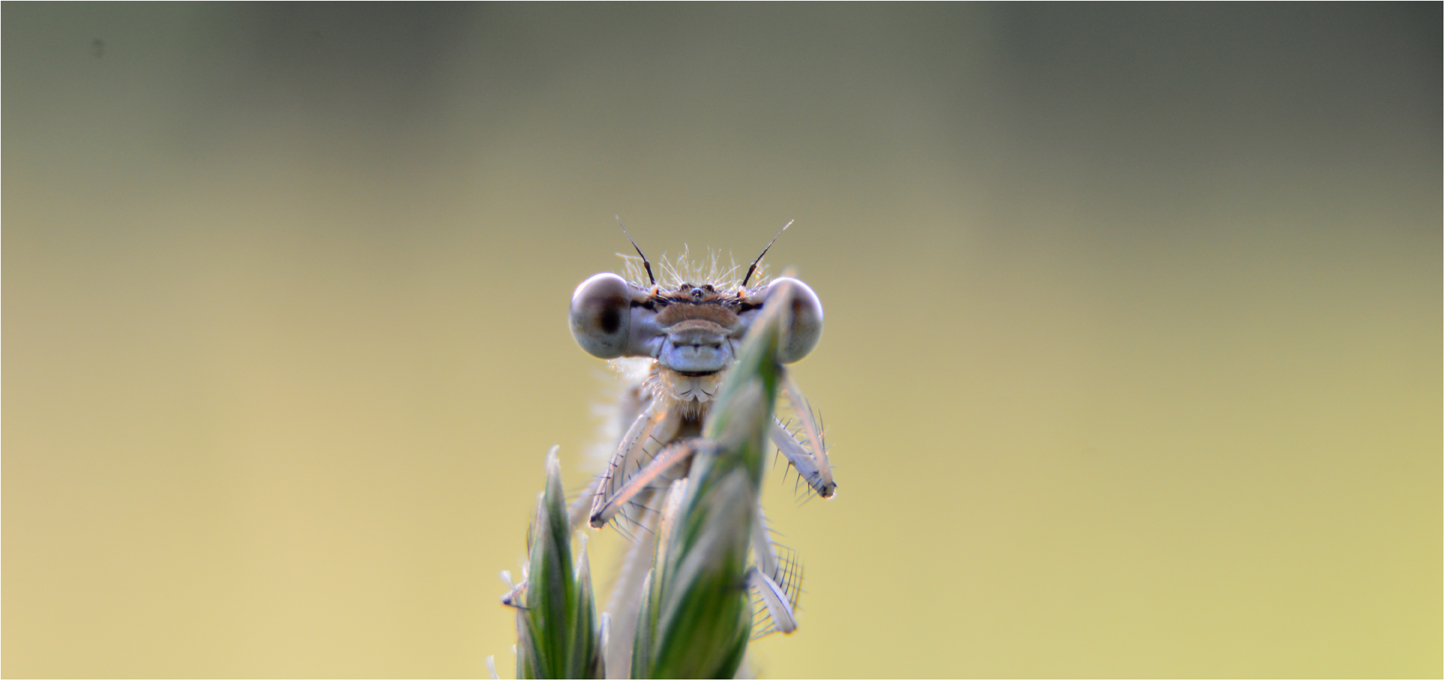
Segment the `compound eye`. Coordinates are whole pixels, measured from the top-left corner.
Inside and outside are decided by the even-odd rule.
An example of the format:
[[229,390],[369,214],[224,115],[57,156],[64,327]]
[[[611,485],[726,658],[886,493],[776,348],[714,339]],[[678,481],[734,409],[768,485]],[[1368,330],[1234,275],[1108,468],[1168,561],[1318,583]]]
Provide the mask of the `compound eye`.
[[779,348],[779,360],[783,363],[792,363],[805,357],[816,345],[820,339],[823,329],[823,309],[819,298],[811,288],[801,281],[790,277],[781,277],[768,284],[768,297],[785,282],[792,284],[791,324]]
[[621,277],[610,273],[601,273],[588,278],[577,287],[571,299],[569,315],[569,323],[572,334],[580,346],[590,354],[599,358],[610,359],[622,356],[627,346],[630,329],[630,309],[631,299],[629,286]]

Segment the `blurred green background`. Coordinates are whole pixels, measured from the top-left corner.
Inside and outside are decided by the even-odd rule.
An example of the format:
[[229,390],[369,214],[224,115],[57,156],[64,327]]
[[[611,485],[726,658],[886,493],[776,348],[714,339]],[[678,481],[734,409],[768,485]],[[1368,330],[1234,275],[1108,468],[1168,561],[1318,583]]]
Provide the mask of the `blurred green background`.
[[581,484],[609,376],[572,342],[563,317],[572,288],[589,274],[620,269],[619,213],[649,255],[714,248],[747,260],[790,218],[797,222],[768,255],[774,271],[792,265],[825,301],[827,334],[794,374],[827,421],[839,496],[799,506],[776,475],[767,508],[807,568],[800,632],[756,645],[757,668],[767,676],[1441,676],[1441,663],[1441,480],[1441,5],[189,5],[4,4],[3,9],[3,673],[8,676],[477,676],[491,653],[509,678],[514,630],[496,571],[517,569],[548,446],[559,443],[569,484]]

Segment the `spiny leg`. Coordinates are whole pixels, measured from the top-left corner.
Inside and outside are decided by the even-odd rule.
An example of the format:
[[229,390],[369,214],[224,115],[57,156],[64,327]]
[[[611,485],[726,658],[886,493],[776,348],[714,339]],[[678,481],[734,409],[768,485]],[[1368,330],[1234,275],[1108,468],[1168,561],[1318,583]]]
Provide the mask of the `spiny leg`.
[[[585,516],[595,519],[606,499],[614,496],[627,479],[630,471],[644,466],[652,455],[646,448],[650,442],[655,448],[674,437],[681,418],[675,411],[662,407],[655,401],[639,414],[628,431],[619,442],[617,450],[613,455],[604,474],[591,487],[589,512]],[[580,500],[573,506],[570,519],[579,524]]]
[[769,430],[769,438],[787,460],[791,467],[796,471],[799,478],[817,491],[822,483],[822,475],[816,464],[816,460],[811,454],[780,421],[775,420]]
[[[805,475],[810,485],[824,498],[831,497],[835,492],[836,484],[833,479],[822,429],[816,416],[800,390],[789,376],[782,381],[782,394],[800,421],[801,431],[807,441],[806,457],[811,459],[809,467],[816,471],[816,477]],[[784,449],[784,453],[797,467],[797,461]],[[795,443],[798,441],[789,434],[788,439]],[[799,473],[803,473],[803,468],[798,466]],[[778,439],[774,432],[774,443]]]
[[[608,467],[613,467],[619,464],[614,460],[618,454],[621,443],[627,439],[626,435],[655,401],[648,390],[639,384],[634,384],[622,390],[614,407],[616,412],[608,417],[614,418],[619,427],[620,435],[614,434],[609,442]],[[586,484],[579,494],[571,497],[568,513],[570,527],[574,531],[586,523],[599,486],[606,476],[598,475]]]
[[689,439],[674,443],[664,448],[644,467],[628,478],[615,493],[604,499],[599,493],[590,518],[590,524],[594,527],[602,527],[613,518],[620,508],[627,504],[644,491],[654,488],[655,483],[659,481],[672,481],[668,475],[672,468],[689,459],[692,455],[700,450],[706,450],[713,446],[710,442],[698,439]]
[[[800,479],[806,482],[812,490],[825,497],[831,496],[835,492],[836,484],[832,479],[830,468],[824,467],[827,462],[825,456],[821,457],[816,456],[780,421],[775,419],[768,433],[770,439],[797,473]],[[800,430],[805,434],[808,428],[804,425]]]
[[766,616],[761,619],[761,625],[755,626],[754,639],[775,632],[790,634],[797,629],[795,613],[800,589],[801,570],[792,555],[780,559],[759,505],[751,541],[755,565],[749,569],[747,575],[747,585],[765,610]]

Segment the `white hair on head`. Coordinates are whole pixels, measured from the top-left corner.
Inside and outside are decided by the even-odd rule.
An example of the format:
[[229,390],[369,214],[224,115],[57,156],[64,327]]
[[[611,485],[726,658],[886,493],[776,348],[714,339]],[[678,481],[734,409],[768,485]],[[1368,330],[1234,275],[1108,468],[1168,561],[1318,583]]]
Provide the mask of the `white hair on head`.
[[[722,291],[739,291],[744,270],[729,253],[725,266],[716,251],[709,250],[705,258],[692,259],[685,245],[683,252],[674,258],[670,258],[664,253],[656,264],[657,284],[664,289],[674,289],[684,283],[696,285],[710,284]],[[623,276],[632,284],[645,289],[652,287],[640,257],[618,253],[624,262]],[[764,286],[769,278],[764,264],[760,264],[748,284],[754,288]]]

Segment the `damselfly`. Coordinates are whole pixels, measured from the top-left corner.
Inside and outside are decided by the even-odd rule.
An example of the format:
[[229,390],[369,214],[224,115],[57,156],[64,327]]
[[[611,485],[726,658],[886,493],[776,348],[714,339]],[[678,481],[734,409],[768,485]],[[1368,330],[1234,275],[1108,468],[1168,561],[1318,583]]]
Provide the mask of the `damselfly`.
[[[709,409],[746,333],[769,299],[781,291],[791,296],[790,320],[779,346],[778,362],[788,364],[800,360],[814,348],[823,333],[823,310],[817,295],[803,281],[784,276],[767,283],[759,266],[772,241],[739,279],[737,267],[720,268],[714,255],[708,272],[685,258],[662,262],[660,281],[654,274],[651,263],[628,234],[638,258],[628,258],[628,279],[611,273],[595,274],[578,286],[571,300],[569,322],[574,338],[585,351],[599,358],[630,365],[634,383],[625,391],[620,415],[625,425],[605,470],[571,507],[571,522],[599,527],[614,524],[624,531],[654,529],[656,508],[670,482],[685,478]],[[829,498],[836,490],[819,421],[796,385],[785,376],[779,389],[793,416],[787,421],[775,418],[768,436],[811,492]],[[763,520],[757,522],[753,542],[754,567],[747,578],[756,598],[765,606],[771,622],[763,631],[793,632],[799,573],[793,560],[781,559]],[[650,559],[650,540],[636,540],[613,591],[610,606],[614,637],[629,630],[636,612],[628,611]]]

